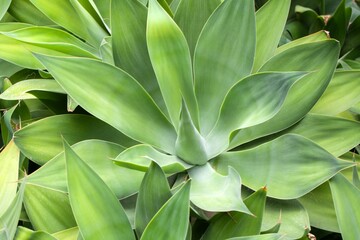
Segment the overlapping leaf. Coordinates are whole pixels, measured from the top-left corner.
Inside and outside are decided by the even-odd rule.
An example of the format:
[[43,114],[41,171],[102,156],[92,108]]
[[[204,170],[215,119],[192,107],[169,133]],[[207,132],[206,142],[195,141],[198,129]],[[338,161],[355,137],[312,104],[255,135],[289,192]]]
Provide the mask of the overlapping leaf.
[[69,196],[71,207],[83,238],[88,239],[118,239],[120,235],[123,239],[135,239],[131,226],[123,209],[115,195],[97,174],[82,160],[76,154],[66,142],[64,144],[65,152],[67,175],[67,181],[69,192]]
[[[253,189],[257,189],[263,186],[267,186],[269,196],[280,199],[293,199],[302,196],[326,181],[341,170],[352,166],[353,164],[346,161],[342,161],[334,157],[329,153],[311,141],[299,135],[287,134],[276,139],[252,149],[242,151],[225,153],[216,158],[212,165],[221,173],[226,172],[229,165],[237,170],[241,176],[244,184]],[[309,165],[311,165],[311,170],[309,173]]]
[[160,148],[170,153],[174,152],[173,150],[176,137],[175,131],[173,127],[143,88],[130,76],[125,72],[113,66],[94,60],[82,58],[61,58],[36,55],[39,60],[44,64],[49,71],[69,95],[85,109],[100,119],[108,123],[122,132],[136,140],[147,143]]
[[[200,122],[201,134],[206,135],[212,129],[217,119],[218,113],[224,98],[230,88],[239,80],[251,72],[253,65],[253,60],[255,52],[255,23],[254,2],[251,0],[238,1],[236,0],[223,1],[214,12],[206,23],[200,35],[194,54],[194,65],[195,87],[196,95],[198,100],[200,116]],[[237,13],[242,12],[242,14]]]

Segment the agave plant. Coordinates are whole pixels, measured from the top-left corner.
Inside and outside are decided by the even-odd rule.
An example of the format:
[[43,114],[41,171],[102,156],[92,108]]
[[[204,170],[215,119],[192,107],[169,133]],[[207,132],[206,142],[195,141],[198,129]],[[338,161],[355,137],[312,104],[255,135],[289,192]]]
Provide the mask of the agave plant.
[[279,46],[291,1],[270,0],[256,11],[253,0],[116,1],[66,0],[52,2],[41,0],[20,1],[14,0],[6,3],[9,8],[0,27],[0,54],[4,70],[1,103],[6,110],[2,120],[3,141],[7,146],[0,154],[1,178],[0,220],[3,239],[113,239],[306,239],[312,227],[340,233],[345,240],[359,237],[360,212],[356,207],[360,197],[357,163],[359,155],[348,152],[360,143],[358,115],[354,114],[352,120],[336,116],[360,103],[359,70],[336,71],[340,49],[340,43],[321,31]]

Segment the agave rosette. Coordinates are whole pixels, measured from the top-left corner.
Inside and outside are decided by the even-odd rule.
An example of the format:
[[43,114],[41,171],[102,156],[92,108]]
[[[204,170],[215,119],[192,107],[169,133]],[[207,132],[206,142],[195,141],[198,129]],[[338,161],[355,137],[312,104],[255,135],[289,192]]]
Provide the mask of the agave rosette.
[[[340,49],[339,43],[324,32],[319,32],[278,47],[291,1],[271,0],[255,13],[253,0],[173,1],[170,5],[165,1],[106,1],[108,5],[95,1],[64,1],[63,9],[57,4],[50,5],[42,0],[29,1],[52,22],[67,30],[45,26],[16,23],[5,23],[0,26],[1,50],[10,45],[17,46],[16,51],[2,51],[0,57],[21,67],[42,70],[49,79],[25,80],[13,85],[0,96],[4,100],[23,100],[37,98],[30,91],[66,94],[74,109],[78,104],[92,115],[66,114],[43,118],[15,132],[14,139],[16,145],[29,159],[43,166],[26,178],[24,204],[29,218],[35,228],[52,233],[78,226],[83,237],[87,238],[105,236],[108,240],[120,233],[133,238],[131,231],[119,232],[107,229],[110,235],[95,235],[84,206],[95,204],[81,191],[84,185],[94,186],[86,194],[100,192],[96,209],[108,204],[103,210],[125,229],[131,229],[122,208],[117,206],[115,196],[126,204],[126,199],[140,190],[137,202],[135,220],[130,220],[138,235],[145,239],[152,239],[164,223],[180,221],[176,234],[181,239],[186,238],[190,204],[196,214],[207,220],[216,212],[232,212],[233,216],[225,214],[215,216],[203,239],[215,239],[257,234],[276,225],[281,211],[285,219],[278,231],[290,238],[300,238],[309,230],[310,224],[307,213],[302,204],[315,212],[309,194],[319,192],[319,186],[329,188],[329,182],[337,204],[342,201],[339,192],[339,185],[353,187],[339,172],[355,165],[351,162],[339,158],[359,143],[359,136],[351,134],[360,128],[357,122],[323,114],[326,103],[322,96],[334,75]],[[311,225],[335,231],[339,220],[341,231],[344,213],[335,206],[338,215],[329,227],[322,225],[321,213],[311,214]],[[159,181],[159,189],[149,190],[152,194],[159,190],[161,197],[147,201],[145,185]],[[79,26],[53,14],[54,10],[79,19]],[[358,70],[345,73],[337,72],[334,78],[349,79],[359,75]],[[243,221],[250,224],[249,231],[230,232]],[[344,111],[359,101],[355,95],[346,100]],[[163,173],[175,181],[172,195]],[[52,209],[44,210],[37,200],[46,204],[56,202]],[[93,216],[103,223],[101,211],[94,210]],[[170,211],[179,210],[179,219],[169,217]],[[334,135],[331,140],[344,135],[343,141],[328,140],[330,130]],[[301,216],[296,224],[291,223],[295,211]],[[46,211],[47,221],[39,216],[38,211]],[[73,146],[65,145],[65,154],[61,136]],[[222,230],[223,224],[229,224],[229,231]],[[81,172],[81,180],[76,180],[77,171]],[[243,196],[255,192],[243,202]],[[278,239],[279,235],[274,234],[268,239]],[[245,194],[240,191],[243,184],[246,188]],[[62,210],[60,221],[55,217]],[[243,220],[231,222],[231,218]],[[252,215],[259,216],[255,222]]]

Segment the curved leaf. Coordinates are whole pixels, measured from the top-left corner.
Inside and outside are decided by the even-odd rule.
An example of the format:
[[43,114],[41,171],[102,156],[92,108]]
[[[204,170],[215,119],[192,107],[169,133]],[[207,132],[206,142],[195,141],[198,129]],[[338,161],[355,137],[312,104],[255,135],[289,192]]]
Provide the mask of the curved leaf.
[[344,111],[348,109],[356,104],[360,101],[360,70],[355,70],[351,71],[336,71],[333,77],[324,93],[319,100],[315,105],[311,111],[311,112],[320,114],[331,115],[335,115]]
[[263,215],[265,209],[266,195],[266,189],[262,188],[245,199],[244,202],[249,209],[253,215],[249,215],[244,213],[238,212],[234,212],[222,213],[214,217],[211,221],[210,225],[207,229],[202,239],[207,240],[226,239],[234,237],[246,236],[255,235],[260,235],[260,233]]
[[95,47],[99,47],[101,42],[105,36],[107,36],[106,32],[99,27],[99,26],[92,17],[83,13],[81,7],[72,1],[66,0],[61,0],[51,3],[45,0],[30,0],[36,7],[50,19],[54,22],[58,24],[81,38],[85,40]]
[[270,234],[256,235],[252,236],[238,237],[227,239],[228,240],[278,240],[283,239],[283,236],[285,235],[278,234],[274,233],[276,234]]
[[[188,181],[169,199],[155,215],[147,226],[140,240],[166,239],[181,240],[185,239],[188,230],[189,218],[189,206],[190,182]],[[170,227],[163,228],[164,226],[172,226]]]
[[156,162],[163,170],[167,174],[172,174],[184,171],[192,167],[193,166],[186,163],[177,157],[173,155],[163,154],[165,153],[160,152],[152,147],[148,145],[135,145],[135,146],[128,148],[116,157],[114,163],[120,166],[141,171],[147,171],[151,163],[152,162]]
[[139,237],[141,236],[147,225],[154,216],[158,211],[172,195],[169,186],[167,179],[164,173],[161,169],[156,163],[152,162],[147,172],[144,177],[140,187],[136,204],[136,212],[135,221],[136,231]]
[[206,138],[208,145],[208,152],[211,157],[220,153],[229,146],[228,145],[230,134],[234,130],[246,128],[262,123],[272,118],[280,109],[289,91],[294,84],[305,75],[303,72],[284,72],[282,73],[263,73],[252,75],[240,81],[230,89],[223,102],[218,120],[214,128]]
[[[252,189],[257,189],[263,186],[267,186],[268,192],[268,196],[280,199],[292,199],[300,197],[309,192],[333,176],[341,170],[352,166],[353,164],[346,161],[338,160],[329,153],[311,141],[299,135],[287,134],[272,141],[251,149],[242,151],[225,153],[216,158],[213,163],[216,169],[221,173],[226,173],[228,166],[235,168],[241,176],[244,184]],[[311,169],[309,171],[309,165],[311,165]],[[284,175],[285,171],[288,174]]]
[[193,84],[193,78],[192,73],[190,52],[184,35],[173,20],[160,5],[156,0],[150,0],[147,23],[147,33],[146,38],[150,57],[157,79],[162,94],[172,122],[176,129],[179,127],[179,116],[182,104],[182,99],[184,100],[189,110],[191,118],[196,126],[198,126],[198,113]]
[[352,184],[340,173],[335,176],[329,181],[334,203],[337,218],[341,232],[342,238],[345,240],[357,239],[360,234],[360,229],[357,227],[360,226],[360,211],[357,209],[360,197],[360,190],[358,189]]
[[330,183],[326,182],[307,194],[298,199],[300,203],[304,206],[307,211],[309,215],[311,225],[318,228],[333,232],[340,232],[336,216],[334,205],[330,188],[329,184]]
[[230,167],[228,169],[228,175],[224,176],[215,171],[210,164],[208,164],[201,166],[197,166],[189,170],[188,171],[189,175],[192,180],[192,186],[190,192],[190,199],[193,204],[204,210],[214,212],[238,211],[250,214],[250,212],[241,199],[241,180],[237,171]]
[[138,141],[147,143],[172,153],[175,144],[176,134],[173,127],[155,104],[143,88],[133,78],[123,71],[110,65],[94,60],[82,58],[58,58],[41,55],[36,55],[67,93],[85,109],[100,119],[108,123],[122,132]]
[[24,22],[40,26],[41,25],[54,25],[54,22],[53,22],[31,3],[30,0],[12,0],[10,6],[8,10],[8,13],[12,16],[18,21],[20,22]]
[[176,13],[175,14],[174,19],[177,24],[181,29],[183,33],[186,38],[190,50],[191,56],[193,56],[196,44],[201,31],[204,25],[210,16],[216,8],[221,2],[220,0],[199,0],[195,1],[189,0],[181,0],[179,5],[176,9]]
[[147,8],[137,1],[111,1],[112,43],[115,65],[122,69],[134,77],[146,90],[163,111],[165,109],[164,102],[162,98],[160,90],[150,59],[146,43],[146,32]]
[[15,197],[11,202],[8,208],[4,211],[2,215],[0,215],[0,238],[6,240],[13,240],[19,220],[22,207],[22,205],[24,194],[25,183],[22,183],[20,186],[18,191]]
[[43,91],[50,92],[61,93],[65,94],[66,93],[55,80],[41,79],[33,79],[29,80],[26,80],[16,83],[7,89],[2,94],[1,92],[0,97],[1,99],[10,100],[15,100],[34,99],[37,97],[32,94],[31,95],[31,91]]
[[289,10],[291,1],[289,0],[273,0],[266,2],[256,13],[256,50],[255,55],[253,72],[256,72],[267,60],[273,56],[278,45],[283,32],[288,15]]
[[3,0],[2,2],[1,0],[0,7],[0,20],[1,20],[7,11],[11,3],[11,0]]
[[308,113],[324,91],[330,81],[337,63],[339,48],[338,41],[329,40],[303,44],[287,49],[271,58],[259,71],[305,71],[312,72],[295,83],[290,90],[279,112],[271,119],[261,124],[240,131],[231,141],[230,148],[234,147],[260,137],[274,133],[284,129],[292,125],[302,119],[306,113]]
[[24,204],[26,211],[31,223],[35,230],[40,230],[52,233],[76,226],[76,224],[70,205],[68,195],[67,193],[32,184],[31,182],[26,182],[25,192],[24,197]]
[[254,1],[250,0],[228,0],[221,3],[221,4],[210,17],[206,23],[200,35],[194,54],[194,65],[195,87],[196,95],[198,100],[200,115],[200,128],[203,135],[207,135],[213,127],[217,119],[218,113],[224,98],[228,91],[237,81],[250,73],[253,66],[253,60],[255,52],[255,24]]
[[14,240],[27,240],[31,239],[42,240],[56,240],[58,239],[54,237],[47,233],[43,231],[33,231],[27,228],[23,227],[18,227],[17,230]]
[[0,216],[2,216],[5,211],[9,206],[12,200],[15,198],[16,194],[18,177],[19,165],[19,161],[20,153],[18,149],[15,145],[13,141],[10,141],[6,147],[1,151],[0,156],[0,166],[1,164],[0,173]]
[[97,174],[84,162],[76,154],[66,142],[64,142],[68,185],[70,202],[75,218],[80,230],[81,234],[84,239],[118,239],[120,235],[123,239],[135,239],[131,226],[123,209],[115,195]]
[[[341,118],[311,114],[307,114],[299,123],[281,133],[292,133],[301,135],[311,140],[323,148],[330,153],[335,156],[339,156],[347,152],[360,143],[360,134],[353,134],[360,131],[360,123]],[[334,139],[341,139],[341,141],[334,141]],[[331,133],[331,137],[329,137],[329,133]]]
[[[140,186],[141,181],[144,175],[144,173],[114,166],[111,159],[118,155],[124,149],[122,146],[112,143],[99,140],[86,140],[73,145],[73,149],[102,179],[116,195],[119,199],[133,194],[137,192]],[[66,192],[68,192],[65,174],[65,163],[64,154],[61,153],[49,161],[39,169],[28,176],[28,182],[43,187]],[[132,181],[127,181],[132,178]]]
[[125,146],[130,146],[135,144],[135,141],[131,140],[107,124],[91,116],[75,114],[67,114],[63,115],[58,115],[39,120],[15,132],[14,139],[15,143],[24,154],[33,161],[41,165],[45,163],[56,155],[63,151],[61,135],[68,140],[70,144],[73,144],[86,139],[100,139],[121,144]]

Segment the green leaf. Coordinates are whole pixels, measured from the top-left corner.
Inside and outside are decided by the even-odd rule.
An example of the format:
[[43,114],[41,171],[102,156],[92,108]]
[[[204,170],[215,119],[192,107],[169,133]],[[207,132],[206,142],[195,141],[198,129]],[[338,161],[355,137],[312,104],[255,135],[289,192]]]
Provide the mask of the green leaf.
[[135,142],[123,135],[114,128],[99,120],[91,116],[75,114],[73,115],[67,114],[65,115],[59,115],[46,118],[35,122],[21,129],[15,133],[14,139],[15,143],[19,148],[21,152],[33,161],[41,165],[45,163],[59,153],[63,151],[61,135],[68,140],[70,144],[73,144],[86,139],[100,139],[121,144],[128,147],[129,146],[134,145]]
[[189,0],[182,0],[176,10],[175,14],[174,19],[186,38],[190,50],[191,56],[193,56],[196,44],[201,31],[206,22],[210,16],[214,11],[221,1],[219,0],[199,0],[195,1]]
[[141,184],[136,204],[136,212],[135,221],[136,231],[139,237],[141,236],[150,221],[158,211],[172,195],[168,184],[167,179],[164,173],[159,166],[154,162],[152,162]]
[[256,12],[256,50],[255,55],[253,72],[256,72],[267,60],[273,56],[278,45],[285,26],[286,21],[287,19],[291,1],[289,0],[270,0]]
[[71,148],[68,143],[64,142],[68,185],[70,202],[74,215],[82,236],[86,239],[118,239],[120,235],[123,239],[135,239],[131,226],[123,209],[115,195],[104,182]]
[[68,229],[52,234],[52,236],[53,236],[59,240],[76,240],[78,239],[79,231],[78,227],[73,228]]
[[134,77],[146,90],[154,100],[158,104],[160,108],[164,110],[164,101],[162,98],[160,90],[153,68],[151,64],[146,41],[146,32],[147,8],[138,1],[111,1],[112,40],[114,60],[116,65]]
[[341,2],[332,16],[331,16],[326,25],[325,28],[329,33],[331,37],[337,39],[343,46],[347,32],[348,27],[351,14],[347,15],[347,11],[345,5],[346,0],[342,0]]
[[262,188],[245,199],[244,202],[253,215],[249,215],[244,213],[238,212],[233,212],[221,213],[215,216],[211,221],[210,225],[203,236],[203,240],[229,239],[227,238],[235,237],[255,235],[259,235],[260,233],[263,215],[265,209],[266,195],[266,189]]
[[0,7],[0,21],[3,18],[9,7],[11,3],[11,0],[3,0],[2,2],[1,0]]
[[[113,143],[93,139],[76,143],[78,144],[73,145],[73,150],[97,173],[116,195],[120,199],[133,194],[138,191],[142,179],[144,175],[144,173],[114,166],[114,165],[110,158],[115,158],[124,148],[121,146]],[[43,187],[65,192],[68,192],[65,171],[65,163],[64,154],[61,153],[49,161],[39,169],[28,176],[28,182]],[[127,180],[129,179],[133,180],[130,182]]]
[[[292,199],[300,197],[309,192],[333,176],[341,170],[352,166],[353,164],[346,161],[338,160],[329,153],[311,141],[299,135],[290,134],[286,134],[274,140],[254,148],[242,151],[225,153],[216,158],[213,163],[214,167],[221,173],[226,173],[228,166],[235,168],[241,176],[244,184],[252,189],[258,189],[263,186],[267,186],[268,192],[268,196],[280,199]],[[308,168],[309,164],[311,164],[311,169]]]
[[2,215],[0,215],[0,238],[6,240],[13,240],[14,236],[15,236],[16,230],[18,224],[21,211],[24,194],[25,183],[22,183],[19,188],[19,190],[16,195],[12,200],[8,208],[4,211]]
[[218,120],[214,128],[207,137],[209,155],[212,157],[220,153],[228,147],[229,138],[231,133],[236,130],[250,127],[264,122],[272,118],[280,109],[289,91],[294,84],[305,75],[303,72],[284,72],[280,73],[263,73],[252,75],[240,81],[230,89],[223,102]]
[[253,65],[253,60],[255,52],[255,25],[254,0],[228,0],[223,1],[207,21],[200,35],[195,49],[194,60],[195,92],[198,100],[200,115],[200,128],[203,135],[208,134],[215,124],[223,99],[231,87],[239,80],[251,72]]
[[6,147],[1,151],[0,156],[0,166],[1,164],[0,173],[0,216],[2,216],[5,211],[9,206],[12,200],[15,198],[16,194],[18,177],[19,165],[19,161],[20,153],[18,149],[15,145],[13,141],[10,141]]
[[[186,237],[188,229],[189,219],[189,208],[190,182],[188,181],[165,203],[152,219],[146,228],[140,240],[166,239],[178,240],[182,240]],[[164,227],[165,226],[172,226],[170,227]]]
[[334,76],[328,86],[324,93],[316,104],[310,112],[321,114],[328,115],[335,115],[344,111],[348,109],[360,101],[360,86],[359,82],[360,74],[360,70],[353,70],[351,71],[339,71],[335,72]]
[[179,116],[182,104],[182,99],[184,100],[189,110],[191,118],[196,126],[198,126],[198,113],[193,84],[193,78],[192,73],[190,52],[184,35],[173,20],[160,5],[156,0],[150,0],[147,23],[147,32],[146,36],[150,59],[154,69],[160,89],[162,94],[172,122],[176,129],[179,127]]
[[339,227],[337,220],[333,201],[332,196],[330,189],[329,183],[326,182],[321,185],[307,194],[298,199],[300,203],[304,206],[307,211],[309,215],[311,225],[318,228],[333,232],[340,232]]
[[156,162],[163,170],[167,174],[172,174],[184,171],[192,167],[193,166],[184,162],[184,161],[173,155],[169,155],[161,152],[148,145],[136,145],[132,147],[128,148],[117,156],[114,163],[120,166],[141,171],[147,171],[151,163],[152,162]]
[[30,0],[12,0],[10,6],[8,10],[8,13],[16,19],[17,21],[22,22],[28,23],[40,26],[41,25],[54,25],[54,22],[53,22],[31,3]]
[[36,55],[67,93],[85,109],[98,118],[108,123],[122,132],[136,140],[150,144],[168,152],[172,154],[175,144],[176,134],[173,127],[155,104],[146,92],[133,78],[123,71],[113,66],[98,61],[82,58],[58,58],[41,55]]
[[[360,123],[341,118],[312,114],[308,114],[301,121],[292,127],[280,133],[282,134],[287,133],[292,133],[301,135],[311,140],[320,146],[333,155],[337,157],[347,152],[360,143],[360,134],[353,134],[360,131]],[[334,139],[341,139],[341,141],[334,141]],[[331,133],[331,137],[329,137],[329,133]]]
[[285,235],[277,234],[264,234],[262,235],[256,235],[252,236],[238,237],[227,239],[228,240],[277,240],[284,239],[283,236]]
[[311,72],[293,85],[288,94],[279,112],[271,119],[261,124],[240,131],[232,140],[230,147],[231,148],[250,141],[257,138],[271,134],[284,129],[294,124],[304,117],[313,106],[324,91],[330,81],[337,63],[339,48],[338,42],[331,40],[327,40],[318,42],[301,44],[288,49],[274,56],[262,67],[260,71],[302,71]]
[[189,170],[188,171],[189,175],[192,180],[192,185],[190,195],[191,202],[201,209],[208,211],[215,212],[219,211],[223,212],[228,211],[237,211],[250,214],[250,212],[241,199],[241,180],[239,175],[236,170],[230,167],[226,170],[227,176],[221,175],[212,168],[210,164],[208,164],[201,166],[197,166]]
[[342,238],[345,240],[357,239],[360,234],[360,229],[357,227],[360,226],[360,213],[357,209],[360,197],[360,190],[358,189],[352,184],[341,174],[337,174],[329,181],[334,203],[337,218],[341,232]]
[[31,182],[26,182],[25,192],[24,199],[24,204],[26,211],[31,223],[35,230],[40,230],[52,233],[76,226],[76,224],[70,205],[68,195],[67,193],[32,184]]
[[201,165],[205,164],[208,160],[206,149],[205,140],[199,133],[191,119],[190,114],[184,102],[183,101],[181,112],[179,127],[178,132],[178,136],[175,145],[176,155],[186,162],[190,164]]
[[29,240],[33,239],[40,240],[56,240],[58,239],[54,237],[47,233],[43,231],[33,231],[27,228],[23,227],[18,227],[16,233],[14,240]]
[[304,236],[304,232],[309,231],[310,225],[308,214],[305,208],[296,200],[279,200],[271,198],[267,198],[266,203],[265,212],[263,217],[262,230],[267,230],[280,223],[280,228],[278,232],[280,234],[284,237],[280,239],[298,239]]
[[37,97],[32,94],[31,95],[31,91],[43,91],[50,92],[61,93],[65,94],[66,93],[59,85],[55,80],[41,79],[33,79],[29,80],[26,80],[16,83],[9,88],[7,90],[0,94],[0,98],[2,99],[9,100],[15,100],[34,99]]
[[70,32],[85,40],[90,44],[95,47],[99,47],[102,40],[107,34],[81,5],[80,3],[70,0],[61,0],[51,3],[45,0],[30,0],[34,5],[50,19],[54,22],[58,24],[66,29]]

